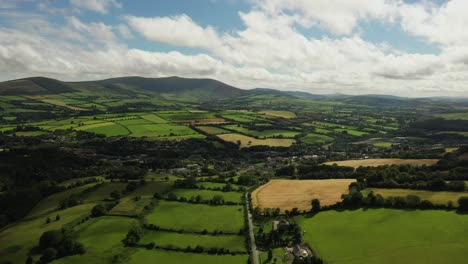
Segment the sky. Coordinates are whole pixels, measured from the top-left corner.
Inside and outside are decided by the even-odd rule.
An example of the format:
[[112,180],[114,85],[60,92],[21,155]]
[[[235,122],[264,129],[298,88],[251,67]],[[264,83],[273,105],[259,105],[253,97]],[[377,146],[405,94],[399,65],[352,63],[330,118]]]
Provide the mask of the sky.
[[0,81],[36,76],[44,76],[67,81],[93,80],[124,76],[213,78],[240,88],[268,88],[324,94],[340,93],[349,94],[384,94],[414,97],[445,96],[468,97],[468,0],[137,0],[0,0]]

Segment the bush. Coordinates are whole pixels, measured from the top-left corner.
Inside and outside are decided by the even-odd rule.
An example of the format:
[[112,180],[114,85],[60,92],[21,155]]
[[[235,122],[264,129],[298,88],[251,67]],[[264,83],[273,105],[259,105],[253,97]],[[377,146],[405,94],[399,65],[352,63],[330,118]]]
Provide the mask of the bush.
[[458,201],[459,207],[458,209],[461,211],[463,211],[468,212],[468,196],[463,196],[465,197],[460,197]]
[[50,230],[52,231],[48,231],[44,232],[40,238],[39,243],[40,248],[43,249],[59,246],[58,245],[63,241],[64,237],[64,236],[62,232],[58,230]]
[[98,204],[92,208],[91,214],[93,217],[97,217],[105,215],[107,213],[107,209],[106,206],[102,204]]

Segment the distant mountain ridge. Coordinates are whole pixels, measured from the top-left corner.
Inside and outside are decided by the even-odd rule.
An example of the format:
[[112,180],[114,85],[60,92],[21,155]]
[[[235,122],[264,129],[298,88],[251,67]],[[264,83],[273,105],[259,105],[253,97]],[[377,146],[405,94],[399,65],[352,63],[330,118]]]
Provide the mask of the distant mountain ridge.
[[390,104],[394,102],[407,102],[417,100],[460,101],[464,101],[468,98],[437,97],[429,98],[408,98],[390,95],[381,95],[377,94],[359,95],[332,94],[326,95],[315,94],[299,91],[286,91],[268,88],[258,88],[247,90],[238,88],[227,84],[217,80],[205,78],[200,79],[177,77],[177,76],[157,78],[149,78],[133,76],[92,81],[66,82],[50,78],[42,77],[32,77],[2,82],[0,82],[0,95],[43,95],[83,91],[88,92],[104,92],[119,93],[136,96],[140,93],[156,94],[169,94],[173,96],[205,101],[209,100],[228,99],[255,94],[270,94],[307,99],[328,99],[341,101],[345,101],[351,103],[385,103]]

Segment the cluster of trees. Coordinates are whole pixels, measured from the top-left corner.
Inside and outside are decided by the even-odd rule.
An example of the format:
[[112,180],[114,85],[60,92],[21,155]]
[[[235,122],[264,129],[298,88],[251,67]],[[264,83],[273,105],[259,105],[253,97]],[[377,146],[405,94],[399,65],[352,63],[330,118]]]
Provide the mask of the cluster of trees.
[[[40,238],[39,243],[38,249],[41,251],[42,255],[37,263],[49,263],[55,259],[67,256],[80,254],[84,254],[85,252],[84,246],[80,243],[72,239],[70,235],[65,233],[63,230],[51,230],[43,233]],[[32,263],[32,258],[28,257],[27,263]]]
[[[258,207],[254,207],[252,211],[252,216],[256,219],[275,217],[279,216],[281,211],[279,208],[264,208],[262,209]],[[299,215],[301,212],[299,209],[295,207],[290,210],[285,210],[284,213],[287,217]]]
[[[404,197],[398,196],[394,196],[384,197],[371,191],[365,197],[358,189],[352,189],[349,193],[342,196],[342,201],[335,206],[327,207],[329,208],[342,207],[347,208],[370,207],[375,207],[394,208],[401,209],[405,208],[410,209],[450,209],[454,208],[453,202],[449,202],[445,205],[434,204],[428,200],[421,200],[420,196],[414,195],[408,195]],[[459,202],[459,210],[463,211],[468,209],[468,196],[466,197],[461,197],[458,202]],[[464,205],[467,205],[466,209],[464,209]]]
[[297,176],[301,179],[328,179],[332,178],[336,179],[343,178],[355,178],[356,176],[354,173],[354,168],[350,167],[331,165],[301,164],[297,168]]
[[[167,200],[171,201],[175,201],[193,203],[197,203],[213,205],[238,205],[238,203],[229,201],[225,201],[223,195],[214,195],[211,199],[207,200],[203,200],[203,197],[200,195],[192,196],[189,198],[183,197],[179,197],[173,192],[169,192],[166,197]],[[158,199],[162,199],[163,198],[159,193],[155,193],[154,197]]]
[[198,245],[194,247],[188,246],[186,248],[182,248],[175,245],[165,245],[161,246],[157,245],[153,242],[151,242],[144,246],[148,249],[154,249],[154,248],[173,251],[191,253],[205,253],[213,255],[228,255],[245,254],[245,252],[241,251],[233,251],[226,248],[218,248],[214,247],[206,248],[202,246]]
[[112,208],[116,206],[118,202],[111,202],[107,203],[104,203],[98,204],[93,207],[91,211],[91,216],[94,217],[98,217],[106,215]]
[[232,232],[228,232],[216,229],[212,231],[211,232],[206,229],[202,231],[191,231],[179,230],[167,228],[161,228],[160,226],[152,224],[144,224],[143,226],[144,228],[149,230],[158,231],[158,230],[171,232],[182,233],[187,233],[205,235],[214,235],[212,236],[221,235],[243,235],[245,230],[241,229],[240,229],[238,233]]
[[259,228],[257,233],[255,235],[257,243],[265,247],[273,247],[284,246],[301,243],[301,230],[298,224],[291,224],[286,228],[280,228],[276,230],[271,230],[270,232],[266,233],[263,228]]

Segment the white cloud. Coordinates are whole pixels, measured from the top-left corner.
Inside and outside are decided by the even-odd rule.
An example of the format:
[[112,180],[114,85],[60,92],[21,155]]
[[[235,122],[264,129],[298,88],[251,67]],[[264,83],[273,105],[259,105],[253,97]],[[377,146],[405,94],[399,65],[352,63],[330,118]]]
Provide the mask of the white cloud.
[[292,1],[282,0],[256,0],[255,2],[260,9],[275,15],[283,13],[287,11],[298,12],[303,17],[301,24],[307,27],[317,26],[338,35],[350,35],[356,27],[359,20],[368,19],[388,20],[389,21],[393,20],[396,14],[397,1],[387,0],[314,0],[296,0]]
[[184,14],[182,15],[171,17],[159,17],[149,18],[129,16],[126,18],[131,27],[147,38],[154,41],[177,46],[181,46],[197,48],[206,48],[208,49],[216,47],[220,41],[216,31],[210,26],[204,28],[195,23],[191,18]]
[[430,42],[444,46],[459,45],[465,45],[468,41],[468,32],[467,28],[468,24],[468,17],[467,13],[468,9],[468,1],[464,0],[452,0],[446,2],[441,6],[437,6],[426,2],[402,5],[399,11],[401,18],[401,24],[403,29],[409,33],[417,36],[422,37]]
[[119,24],[116,28],[120,36],[125,39],[133,39],[134,37],[131,31],[127,25],[123,24]]
[[96,42],[101,44],[112,45],[116,43],[116,37],[113,31],[113,27],[107,25],[103,23],[84,23],[76,17],[72,16],[67,18],[68,21],[72,28],[81,33],[86,35],[86,44],[92,44]]
[[107,14],[109,8],[113,6],[118,8],[122,8],[122,4],[116,0],[70,0],[70,4],[75,7],[89,10],[97,12],[103,14]]
[[[110,25],[99,22],[90,23],[73,16],[67,18],[67,24],[62,26],[52,25],[40,16],[29,16],[18,18],[14,28],[0,28],[0,79],[8,79],[36,75],[43,75],[69,80],[82,80],[134,75],[153,77],[172,75],[215,78],[243,88],[266,87],[324,93],[340,92],[353,94],[366,93],[395,94],[416,96],[443,95],[466,95],[468,79],[468,50],[466,34],[462,27],[468,23],[459,11],[465,7],[461,0],[454,0],[442,5],[436,5],[426,1],[415,4],[408,4],[401,1],[367,0],[292,1],[270,0],[256,0],[256,5],[249,11],[239,13],[243,27],[225,32],[219,32],[211,26],[201,26],[186,15],[150,18],[130,16],[125,17],[124,24]],[[409,34],[440,46],[440,54],[410,53],[396,50],[387,44],[368,42],[358,34],[359,23],[364,20],[377,20],[399,26]],[[174,46],[174,52],[153,52],[127,47],[124,40],[133,36],[131,29],[153,41]],[[319,27],[338,35],[332,37],[307,37],[301,32],[300,27]],[[188,55],[177,51],[177,46],[203,49],[199,54]],[[18,16],[9,16],[14,20]]]

